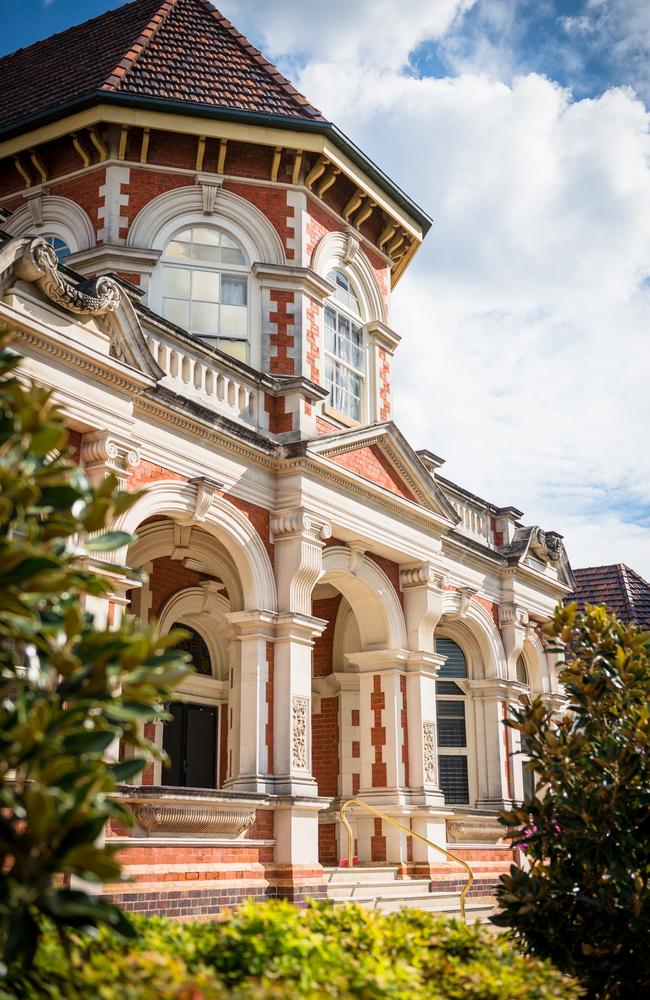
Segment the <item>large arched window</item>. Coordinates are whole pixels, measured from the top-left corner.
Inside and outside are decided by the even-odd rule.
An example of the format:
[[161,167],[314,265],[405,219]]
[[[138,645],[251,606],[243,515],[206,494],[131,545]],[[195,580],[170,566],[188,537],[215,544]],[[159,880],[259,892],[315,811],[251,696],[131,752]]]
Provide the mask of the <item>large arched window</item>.
[[363,417],[363,403],[365,392],[366,363],[363,324],[359,300],[347,276],[339,268],[329,271],[327,277],[335,286],[335,291],[325,307],[325,385],[330,391],[329,403],[334,410],[355,421],[361,421]]
[[249,362],[249,264],[242,248],[229,236],[219,229],[206,226],[195,226],[178,231],[168,243],[161,258],[162,278],[162,313],[165,318],[196,336],[206,343],[242,361]]
[[468,744],[467,727],[467,698],[465,692],[458,682],[467,678],[467,664],[465,655],[457,643],[450,639],[440,638],[436,640],[436,651],[448,658],[439,671],[436,688],[437,700],[439,783],[447,804],[469,804]]
[[46,241],[54,250],[59,262],[63,262],[66,257],[70,255],[71,251],[69,246],[65,240],[59,236],[49,233],[43,235],[43,237]]

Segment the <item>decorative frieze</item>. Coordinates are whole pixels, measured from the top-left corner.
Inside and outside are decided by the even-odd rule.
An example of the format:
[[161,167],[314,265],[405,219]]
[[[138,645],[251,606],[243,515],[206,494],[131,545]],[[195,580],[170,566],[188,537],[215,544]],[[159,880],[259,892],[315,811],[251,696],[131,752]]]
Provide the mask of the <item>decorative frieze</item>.
[[436,724],[432,721],[423,721],[423,747],[424,769],[424,779],[427,784],[436,784],[437,780],[437,753]]
[[292,766],[299,769],[308,769],[308,733],[309,699],[305,697],[294,696],[292,700]]
[[243,801],[231,801],[219,799],[216,792],[214,798],[180,799],[166,795],[163,789],[154,799],[148,796],[125,802],[132,814],[139,829],[149,836],[171,835],[180,836],[205,836],[229,838],[240,838],[254,823],[258,803]]
[[498,822],[497,818],[492,816],[469,815],[455,817],[447,821],[447,829],[448,839],[453,842],[476,843],[488,843],[496,845],[505,835],[505,828]]

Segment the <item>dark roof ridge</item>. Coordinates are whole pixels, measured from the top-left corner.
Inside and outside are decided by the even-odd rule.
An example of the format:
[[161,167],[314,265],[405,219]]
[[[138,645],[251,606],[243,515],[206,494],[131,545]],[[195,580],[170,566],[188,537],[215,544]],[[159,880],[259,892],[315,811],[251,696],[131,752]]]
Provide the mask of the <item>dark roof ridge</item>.
[[133,68],[139,57],[154,37],[179,0],[162,0],[154,15],[149,20],[140,34],[131,44],[130,48],[122,57],[119,62],[100,85],[100,90],[119,90],[124,79]]

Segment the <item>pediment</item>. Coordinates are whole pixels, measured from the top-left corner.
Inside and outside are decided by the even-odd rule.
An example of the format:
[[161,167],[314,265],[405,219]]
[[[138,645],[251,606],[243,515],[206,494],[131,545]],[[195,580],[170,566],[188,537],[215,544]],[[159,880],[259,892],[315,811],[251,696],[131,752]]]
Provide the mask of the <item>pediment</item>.
[[356,429],[328,435],[310,441],[307,450],[307,454],[321,457],[368,482],[395,495],[432,511],[455,524],[458,520],[458,515],[412,448],[394,424],[388,423],[368,428]]

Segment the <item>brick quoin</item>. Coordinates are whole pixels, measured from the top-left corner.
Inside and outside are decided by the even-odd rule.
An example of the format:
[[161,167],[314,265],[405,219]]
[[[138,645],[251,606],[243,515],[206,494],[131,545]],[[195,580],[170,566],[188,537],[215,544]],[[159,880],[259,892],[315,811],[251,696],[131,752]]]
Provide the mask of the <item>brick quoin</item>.
[[269,416],[269,429],[270,433],[280,434],[290,432],[293,428],[293,413],[285,411],[286,401],[285,397],[275,397],[265,393],[264,396],[264,408]]
[[271,642],[266,642],[266,653],[268,672],[268,677],[265,691],[267,710],[267,721],[265,729],[265,737],[268,763],[267,768],[269,774],[274,774],[274,731],[273,727],[274,709],[274,644]]
[[[104,225],[104,220],[99,217],[99,208],[104,205],[104,197],[100,196],[99,189],[106,183],[106,169],[96,169],[61,182],[49,185],[49,194],[70,199],[79,205],[88,214],[96,234]],[[74,169],[78,169],[80,165],[78,158]]]
[[372,445],[330,457],[333,462],[382,487],[397,495],[415,502],[414,496],[377,445]]
[[385,696],[381,688],[381,675],[373,675],[373,690],[370,696],[370,707],[373,714],[373,724],[370,735],[371,739],[371,744],[374,748],[375,759],[371,767],[372,776],[371,781],[372,787],[387,787],[387,767],[383,760],[383,748],[386,743],[386,731],[382,724],[382,713],[385,707]]
[[294,304],[294,293],[279,290],[271,289],[270,294],[271,305],[276,307],[271,309],[269,317],[270,323],[274,324],[276,329],[269,337],[270,344],[273,350],[269,360],[269,369],[272,374],[283,375],[295,375],[295,359],[289,355],[295,345],[295,337],[288,332],[288,328],[294,324],[294,315],[288,311],[288,306]]
[[407,789],[410,785],[409,774],[408,730],[407,694],[406,679],[405,675],[400,677],[401,710],[402,744],[401,755],[404,766],[404,782]]
[[319,326],[320,306],[313,300],[309,298],[306,310],[306,321],[305,334],[307,346],[306,359],[309,369],[309,378],[316,384],[320,384],[320,353],[319,344],[320,330]]
[[385,348],[380,348],[378,353],[379,355],[379,389],[380,409],[379,418],[381,422],[390,420],[391,416],[391,379],[389,355]]

